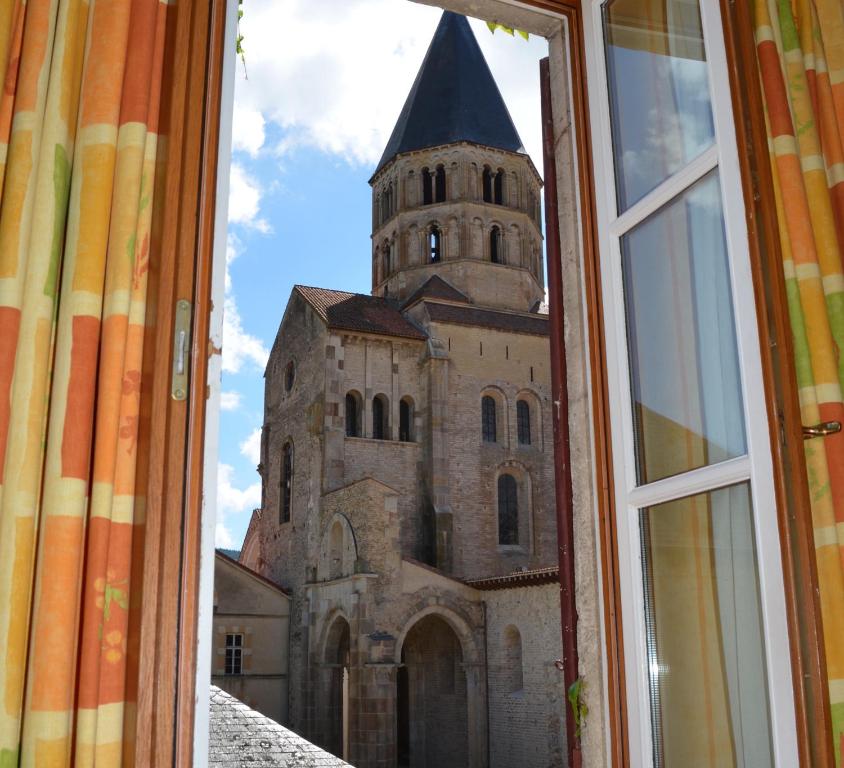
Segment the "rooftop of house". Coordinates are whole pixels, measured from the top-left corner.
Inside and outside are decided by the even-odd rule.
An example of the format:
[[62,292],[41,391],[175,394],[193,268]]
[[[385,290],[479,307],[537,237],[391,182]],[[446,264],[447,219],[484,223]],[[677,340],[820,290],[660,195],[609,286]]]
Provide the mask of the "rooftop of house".
[[425,57],[378,165],[375,174],[398,154],[464,141],[512,152],[524,153],[523,145],[493,76],[466,18],[456,13],[444,11]]
[[349,764],[325,751],[267,717],[252,709],[213,684],[210,690],[210,727],[208,765],[220,768],[240,768],[245,765],[270,766],[277,768],[341,768]]

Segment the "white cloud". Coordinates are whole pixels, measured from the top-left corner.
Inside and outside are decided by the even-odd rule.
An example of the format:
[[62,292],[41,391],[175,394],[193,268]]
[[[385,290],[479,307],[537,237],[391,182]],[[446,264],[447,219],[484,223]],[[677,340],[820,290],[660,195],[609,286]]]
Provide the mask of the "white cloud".
[[234,541],[231,531],[230,518],[247,513],[260,506],[261,498],[261,485],[260,480],[243,488],[236,487],[233,483],[234,467],[221,461],[218,465],[217,484],[217,519],[215,540],[218,547],[235,548],[239,547],[241,543]]
[[239,445],[240,453],[248,459],[253,465],[257,465],[260,461],[260,453],[262,429],[258,427]]
[[239,409],[241,404],[241,394],[236,391],[222,391],[220,399],[220,406],[223,411],[233,411]]
[[230,224],[239,224],[248,228],[253,228],[265,234],[272,232],[269,223],[259,216],[261,199],[263,192],[257,180],[250,176],[239,163],[233,162],[230,169],[230,176],[228,220]]
[[[253,153],[266,132],[256,115],[283,128],[284,136],[275,150],[287,153],[300,146],[310,146],[339,156],[349,162],[373,165],[380,156],[421,63],[442,11],[437,8],[393,0],[265,0],[251,0],[242,22],[250,79],[237,76],[236,103],[243,114],[237,117],[237,147]],[[530,43],[499,33],[493,36],[482,22],[471,23],[529,153],[541,160],[538,59],[548,51],[544,40],[532,37]]]
[[265,141],[265,119],[259,110],[241,105],[235,102],[233,115],[232,136],[232,148],[236,151],[243,151],[253,157],[257,156]]
[[244,331],[235,299],[230,295],[225,298],[224,308],[223,335],[222,368],[225,373],[238,373],[246,363],[251,363],[263,372],[269,356],[269,351],[262,340]]

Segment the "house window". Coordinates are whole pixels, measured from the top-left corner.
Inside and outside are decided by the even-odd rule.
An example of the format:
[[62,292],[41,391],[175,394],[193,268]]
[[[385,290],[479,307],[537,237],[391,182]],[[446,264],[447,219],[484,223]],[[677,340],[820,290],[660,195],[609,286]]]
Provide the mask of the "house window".
[[517,431],[518,443],[521,445],[531,445],[530,404],[525,400],[517,400]]
[[435,198],[436,202],[444,202],[446,198],[446,175],[443,165],[439,165],[436,169],[435,184]]
[[403,398],[400,402],[400,418],[399,437],[400,441],[408,442],[412,440],[413,405],[409,398]]
[[225,666],[224,671],[226,675],[242,675],[243,640],[244,636],[240,633],[226,633],[225,656]]
[[602,314],[607,336],[609,418],[612,422],[613,503],[610,524],[617,533],[618,565],[614,580],[623,620],[630,763],[658,767],[680,765],[691,755],[716,754],[728,744],[734,764],[767,766],[797,764],[791,671],[784,671],[790,654],[768,420],[761,393],[764,387],[741,177],[719,3],[671,0],[654,5],[646,0],[593,0],[583,15],[596,176]]
[[433,225],[429,232],[428,244],[429,250],[429,261],[432,263],[440,262],[441,258],[441,231],[438,226]]
[[289,441],[284,444],[282,451],[281,474],[281,490],[280,523],[287,523],[291,518],[292,492],[293,483],[294,459],[293,443]]
[[497,226],[493,226],[490,232],[490,259],[492,263],[497,264],[502,263],[501,256],[501,229]]
[[360,396],[355,392],[348,392],[345,397],[345,428],[347,437],[360,437],[361,413],[360,404],[361,400]]
[[515,476],[505,473],[498,477],[498,528],[500,545],[519,545],[519,540],[518,530],[519,526],[518,493],[518,486]]
[[387,439],[388,427],[387,420],[388,408],[386,396],[378,394],[374,397],[372,403],[372,438],[380,440]]
[[482,181],[482,191],[483,201],[491,203],[493,200],[493,181],[492,172],[488,165],[483,168]]
[[494,443],[497,441],[496,426],[496,403],[493,397],[487,395],[482,398],[482,437],[484,442]]
[[500,168],[495,175],[494,180],[494,203],[501,205],[503,201],[504,171]]
[[433,175],[427,167],[422,169],[421,175],[423,190],[423,205],[430,205],[433,201]]

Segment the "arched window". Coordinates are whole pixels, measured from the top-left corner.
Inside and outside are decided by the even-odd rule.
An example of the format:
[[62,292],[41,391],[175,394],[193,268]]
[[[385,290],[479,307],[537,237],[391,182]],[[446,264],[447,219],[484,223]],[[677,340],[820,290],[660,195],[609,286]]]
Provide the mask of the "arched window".
[[350,437],[360,437],[361,410],[360,405],[360,396],[353,392],[348,392],[345,397],[345,421],[346,435]]
[[373,229],[377,228],[380,224],[380,195],[376,195],[373,202],[373,210],[372,214],[373,224]]
[[393,215],[394,209],[394,204],[393,187],[392,183],[390,183],[387,190],[386,201],[387,199],[387,220]]
[[517,429],[518,443],[522,445],[531,445],[530,404],[525,400],[517,400]]
[[292,441],[288,441],[283,445],[282,454],[280,488],[280,522],[285,523],[291,520],[292,493],[294,465],[294,450]]
[[430,230],[428,239],[429,259],[430,263],[436,263],[441,261],[441,231],[437,225],[433,225]]
[[446,179],[445,170],[443,165],[438,165],[436,169],[435,182],[435,202],[444,202],[446,198]]
[[483,202],[493,202],[492,181],[492,170],[486,165],[483,170],[482,179]]
[[400,413],[399,436],[400,441],[408,442],[413,440],[413,405],[409,398],[403,398],[400,402]]
[[295,378],[295,366],[292,360],[288,362],[285,371],[285,376],[284,383],[285,389],[288,393],[292,390]]
[[484,442],[494,443],[497,441],[496,426],[496,403],[493,397],[487,395],[482,398],[482,437]]
[[523,659],[522,642],[519,630],[513,625],[508,625],[504,631],[504,638],[503,649],[504,653],[503,668],[505,678],[503,682],[507,693],[516,693],[524,689],[523,668]]
[[503,169],[499,169],[495,175],[494,182],[494,202],[497,204],[503,204],[503,195],[504,173]]
[[505,473],[500,475],[498,479],[498,513],[499,545],[515,545],[519,544],[518,527],[518,488],[516,479],[513,475]]
[[433,175],[427,167],[423,168],[421,173],[423,189],[423,205],[430,205],[433,201]]
[[335,520],[330,531],[329,542],[329,556],[330,560],[329,567],[329,578],[332,579],[340,578],[343,574],[343,528],[340,520]]
[[497,226],[493,226],[490,232],[490,259],[492,263],[498,264],[503,263],[501,256],[501,229]]
[[382,248],[383,270],[383,278],[386,279],[390,275],[392,267],[391,260],[391,249],[389,243],[385,241]]
[[387,421],[388,410],[386,397],[383,395],[377,395],[373,398],[372,405],[372,435],[373,439],[387,439],[388,428]]

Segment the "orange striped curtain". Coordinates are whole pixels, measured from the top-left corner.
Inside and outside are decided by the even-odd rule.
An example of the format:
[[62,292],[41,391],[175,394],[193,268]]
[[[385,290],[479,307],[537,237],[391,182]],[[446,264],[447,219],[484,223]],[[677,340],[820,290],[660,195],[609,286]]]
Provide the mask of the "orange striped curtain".
[[157,0],[6,0],[0,4],[0,230],[0,766],[122,765],[132,760],[124,735],[131,685],[126,662],[133,538],[143,513],[136,466],[151,220],[166,4]]
[[[802,420],[806,426],[824,421],[844,422],[844,273],[841,266],[844,247],[844,4],[841,0],[755,0],[756,44],[768,122],[769,137],[790,317],[794,338]],[[805,451],[810,487],[836,759],[840,767],[844,750],[844,433],[805,441]]]

